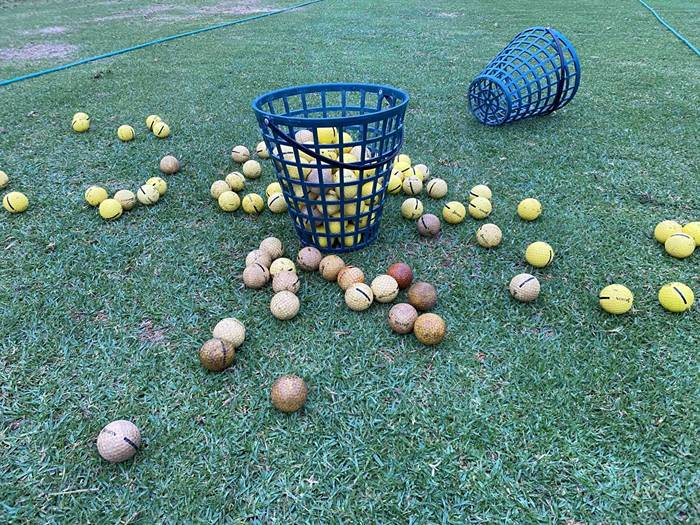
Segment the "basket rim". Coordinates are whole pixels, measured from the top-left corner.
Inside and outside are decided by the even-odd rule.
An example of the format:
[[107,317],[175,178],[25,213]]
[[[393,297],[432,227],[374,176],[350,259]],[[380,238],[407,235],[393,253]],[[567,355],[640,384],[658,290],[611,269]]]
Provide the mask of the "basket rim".
[[[290,126],[347,126],[374,121],[393,116],[404,112],[408,104],[410,97],[406,91],[389,85],[366,83],[321,83],[287,87],[265,93],[255,98],[251,104],[252,108],[259,118],[267,118],[278,124]],[[352,116],[330,117],[301,117],[297,116],[291,117],[284,115],[271,113],[261,108],[263,104],[285,96],[314,93],[323,90],[331,91],[348,90],[357,90],[364,89],[375,92],[383,91],[396,97],[403,98],[397,105],[377,111]]]

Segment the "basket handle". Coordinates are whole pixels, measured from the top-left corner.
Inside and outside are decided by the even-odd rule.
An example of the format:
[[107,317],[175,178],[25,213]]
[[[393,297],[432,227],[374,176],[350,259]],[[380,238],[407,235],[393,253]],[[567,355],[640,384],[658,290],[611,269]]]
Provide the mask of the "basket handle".
[[368,164],[356,163],[348,163],[334,160],[317,153],[312,149],[300,143],[294,138],[282,130],[274,124],[266,117],[264,122],[273,132],[278,138],[281,137],[290,145],[300,150],[318,161],[336,168],[355,170],[370,170],[378,168],[385,164],[398,155],[403,143],[403,136],[399,139],[398,143],[392,150],[377,157],[379,160]]
[[559,40],[552,30],[548,27],[544,30],[549,34],[552,39],[560,60],[560,69],[558,77],[557,90],[554,100],[550,108],[544,115],[548,115],[555,111],[562,98],[566,72],[565,59]]

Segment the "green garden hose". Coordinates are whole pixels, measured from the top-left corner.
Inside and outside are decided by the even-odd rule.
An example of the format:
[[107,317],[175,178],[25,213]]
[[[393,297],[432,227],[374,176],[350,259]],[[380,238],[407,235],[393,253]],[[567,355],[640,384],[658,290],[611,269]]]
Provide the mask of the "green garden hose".
[[286,7],[281,9],[221,23],[161,38],[118,50],[94,56],[58,66],[5,80],[0,80],[0,87],[5,86],[45,75],[103,59],[123,54],[147,47],[194,35],[248,22],[283,13],[302,8],[306,6],[324,1],[325,0],[308,0],[302,3]]
[[639,0],[641,4],[653,14],[657,20],[682,42],[690,48],[694,53],[700,57],[700,51],[695,46],[668,23],[650,6],[643,0]]

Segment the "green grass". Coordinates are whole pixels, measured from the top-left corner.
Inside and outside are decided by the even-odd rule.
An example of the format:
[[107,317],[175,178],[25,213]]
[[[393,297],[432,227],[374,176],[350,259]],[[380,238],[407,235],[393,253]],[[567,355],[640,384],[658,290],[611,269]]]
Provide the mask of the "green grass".
[[[635,2],[469,2],[343,2],[332,0],[292,13],[159,46],[5,88],[0,93],[0,168],[11,174],[11,189],[27,192],[32,208],[21,216],[0,215],[0,451],[0,520],[4,523],[320,523],[671,523],[695,520],[700,512],[698,314],[667,315],[656,302],[657,288],[671,280],[684,281],[700,293],[697,259],[674,261],[649,236],[661,219],[698,220],[698,146],[699,60]],[[400,198],[390,198],[379,240],[369,249],[345,257],[373,277],[395,260],[407,260],[420,278],[435,283],[450,334],[440,347],[424,348],[411,336],[397,337],[386,326],[387,305],[359,314],[347,311],[338,287],[304,273],[301,314],[290,323],[275,322],[267,312],[271,291],[243,290],[240,277],[245,254],[270,233],[280,236],[293,256],[299,247],[287,216],[222,214],[207,194],[212,181],[233,168],[227,153],[234,144],[255,145],[259,133],[249,103],[259,93],[297,83],[347,80],[391,83],[411,93],[405,151],[450,183],[449,197],[464,200],[471,185],[488,182],[495,194],[493,220],[506,232],[502,246],[489,252],[474,246],[475,220],[448,227],[437,241],[419,240],[413,224],[399,219]],[[553,25],[574,41],[583,62],[582,88],[573,103],[555,115],[496,129],[484,128],[467,114],[464,93],[469,82],[517,31],[535,23]],[[34,1],[3,3],[0,49],[41,41],[74,43],[81,57],[224,19],[90,23],[93,18],[144,6],[142,2],[71,4]],[[183,173],[168,178],[170,191],[154,208],[141,207],[107,224],[81,200],[88,184],[133,188],[157,171],[158,158],[172,152],[184,161]],[[219,318],[233,315],[245,321],[249,336],[231,370],[209,374],[198,365],[197,350]],[[512,274],[528,269],[521,260],[526,244],[537,239],[550,241],[558,254],[552,266],[539,272],[544,292],[532,306],[513,303],[505,287]],[[98,457],[93,443],[102,425],[115,418],[130,418],[141,428],[145,447],[133,461],[112,467]],[[310,384],[309,400],[303,412],[288,417],[271,409],[267,394],[275,377],[296,372]],[[621,317],[608,316],[597,308],[596,291],[609,282],[625,282],[636,294],[634,313]],[[677,0],[654,6],[692,41],[700,42],[697,3]],[[515,218],[514,207],[524,196],[538,196],[546,206],[543,218],[529,225]],[[142,121],[149,112],[161,114],[175,130],[167,142],[146,135]],[[71,114],[81,109],[93,117],[93,131],[81,136],[68,131]],[[0,63],[3,79],[57,62]],[[139,134],[134,143],[119,144],[114,133],[120,123],[132,123]],[[49,25],[67,26],[66,34],[28,37],[20,32]],[[274,178],[271,164],[265,164],[263,178],[249,187],[260,192]],[[441,203],[425,200],[427,211],[439,211]]]

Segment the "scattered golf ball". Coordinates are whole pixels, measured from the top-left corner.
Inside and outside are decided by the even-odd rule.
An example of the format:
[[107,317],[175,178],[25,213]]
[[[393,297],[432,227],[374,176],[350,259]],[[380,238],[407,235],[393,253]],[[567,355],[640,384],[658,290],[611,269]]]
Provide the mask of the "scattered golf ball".
[[679,223],[670,220],[666,220],[661,222],[655,227],[654,234],[655,239],[660,243],[664,244],[668,238],[672,235],[676,233],[682,233],[682,227]]
[[91,123],[90,118],[84,113],[76,113],[72,119],[71,126],[74,131],[78,133],[82,133],[88,131],[90,127]]
[[371,288],[366,284],[362,282],[358,282],[349,286],[345,291],[344,299],[347,305],[351,310],[358,311],[363,311],[368,309],[371,305],[374,299],[374,296]]
[[110,423],[103,428],[98,436],[96,445],[98,452],[102,458],[112,463],[124,462],[134,456],[141,446],[141,437],[139,429],[132,422],[125,420],[117,420]]
[[156,123],[161,121],[162,120],[160,116],[156,115],[148,115],[145,121],[147,129],[152,132],[153,131],[153,127]]
[[407,219],[414,220],[418,219],[423,213],[423,204],[419,199],[415,198],[408,198],[402,203],[401,208],[401,213],[403,217]]
[[298,252],[297,259],[297,264],[302,270],[309,271],[315,271],[319,269],[320,263],[323,257],[320,251],[313,247],[304,247]]
[[117,131],[117,136],[121,141],[126,142],[133,140],[135,137],[135,131],[133,127],[129,125],[120,125]]
[[690,309],[694,302],[694,292],[686,285],[679,282],[674,282],[663,286],[658,293],[658,299],[661,305],[667,310],[671,312],[678,313],[684,312]]
[[423,183],[418,177],[414,176],[410,176],[405,178],[402,184],[403,193],[412,197],[421,193],[423,188]]
[[170,175],[177,173],[180,169],[180,163],[177,158],[171,155],[166,155],[160,160],[159,167],[160,171],[165,174]]
[[235,358],[235,349],[232,344],[224,340],[217,338],[213,338],[206,341],[201,347],[199,353],[200,364],[206,369],[210,371],[217,372],[223,371],[231,365]]
[[421,311],[427,311],[434,307],[437,302],[437,292],[433,285],[426,282],[417,281],[408,289],[408,302],[418,310]]
[[245,187],[245,178],[243,174],[239,172],[235,171],[230,173],[225,177],[225,181],[228,185],[231,190],[235,192],[242,191]]
[[632,308],[634,298],[632,292],[625,286],[618,284],[611,284],[602,289],[599,294],[599,303],[602,309],[607,312],[613,314],[618,315],[626,313]]
[[245,339],[246,331],[244,324],[239,320],[235,318],[224,318],[216,324],[212,332],[212,337],[228,342],[235,350],[242,345]]
[[255,262],[244,269],[243,278],[244,285],[248,288],[255,289],[259,289],[265,286],[270,281],[270,270],[265,266],[259,262]]
[[492,208],[491,201],[484,197],[478,196],[471,199],[469,203],[468,209],[469,213],[473,218],[478,219],[483,219],[487,217],[491,214]]
[[517,213],[520,218],[527,221],[534,221],[541,215],[542,211],[542,206],[540,202],[536,199],[532,198],[526,198],[519,203],[517,209]]
[[84,195],[85,201],[91,206],[98,206],[103,201],[108,198],[108,194],[106,190],[99,186],[91,186],[86,189]]
[[259,214],[263,212],[265,205],[263,200],[261,196],[255,193],[249,193],[244,196],[242,202],[242,206],[244,211],[249,214]]
[[426,185],[426,191],[429,197],[436,199],[441,199],[446,195],[448,191],[448,187],[447,182],[440,178],[435,178],[428,181]]
[[381,303],[388,303],[392,301],[397,297],[400,290],[398,283],[392,276],[385,274],[375,277],[371,283],[370,287],[376,300]]
[[476,233],[476,240],[479,245],[485,248],[492,248],[498,246],[502,240],[502,231],[497,225],[489,223],[481,226]]
[[685,233],[689,235],[695,240],[696,246],[700,246],[700,222],[692,222],[685,225],[682,230],[684,234]]
[[412,270],[408,264],[402,262],[398,262],[390,265],[386,273],[395,279],[400,289],[405,289],[409,287],[413,280],[413,274]]
[[258,157],[264,160],[269,159],[270,155],[265,142],[261,140],[256,146],[256,153]]
[[167,192],[167,182],[163,178],[159,177],[150,177],[145,183],[154,187],[158,192],[161,197]]
[[308,389],[306,384],[302,378],[294,375],[287,375],[278,378],[274,383],[271,389],[271,400],[274,407],[278,410],[285,413],[292,413],[301,409],[304,405],[307,399]]
[[213,182],[210,188],[210,194],[213,199],[218,199],[221,194],[227,191],[231,191],[231,188],[227,182],[223,180],[218,180]]
[[5,188],[8,184],[9,182],[9,178],[6,172],[0,170],[0,189],[1,189]]
[[171,131],[170,127],[166,123],[161,120],[154,123],[152,127],[152,131],[154,135],[158,138],[163,139],[167,138],[170,135]]
[[273,277],[282,272],[292,272],[296,273],[296,268],[294,264],[290,259],[282,257],[274,259],[270,267],[270,272]]
[[341,289],[345,291],[354,284],[359,283],[365,283],[365,277],[363,272],[360,268],[350,265],[346,265],[338,273],[337,278],[337,282]]
[[319,263],[319,271],[323,279],[330,282],[336,282],[339,273],[345,266],[343,259],[336,255],[329,255],[324,257],[323,257]]
[[295,294],[288,291],[282,291],[275,294],[271,300],[270,307],[271,312],[276,319],[285,321],[293,319],[298,314],[300,307],[300,302],[298,298]]
[[244,163],[250,159],[250,153],[247,147],[242,145],[238,145],[233,148],[231,152],[231,157],[233,161],[240,164]]
[[113,198],[119,202],[124,210],[127,211],[133,209],[137,201],[136,195],[132,191],[123,189],[116,192]]
[[554,257],[554,251],[548,243],[539,241],[531,244],[526,248],[525,257],[526,261],[531,265],[537,268],[542,268],[550,264]]
[[272,261],[270,255],[266,252],[259,249],[250,251],[246,257],[245,262],[246,266],[249,266],[255,263],[259,263],[269,269]]
[[438,217],[432,214],[424,214],[416,222],[418,231],[421,236],[428,237],[432,237],[436,236],[440,233],[441,229],[441,225],[440,221]]
[[459,224],[464,220],[466,215],[466,211],[465,207],[461,202],[457,201],[452,201],[445,204],[442,211],[442,214],[445,221],[450,224]]
[[262,168],[259,162],[255,160],[248,160],[243,164],[242,169],[243,174],[246,178],[251,179],[256,179],[261,176]]
[[685,233],[675,233],[668,237],[668,238],[664,244],[666,252],[675,258],[682,259],[686,258],[693,254],[696,246],[695,240],[692,236]]
[[284,254],[284,250],[282,242],[278,238],[274,237],[269,237],[260,242],[259,248],[270,255],[270,256],[273,261],[280,257]]
[[509,290],[512,296],[517,300],[523,302],[532,302],[539,296],[540,290],[540,284],[537,278],[530,274],[526,273],[522,273],[513,277],[510,282],[509,286]]
[[400,334],[407,334],[413,332],[414,324],[418,316],[417,310],[412,305],[405,303],[400,303],[393,306],[390,310],[388,316],[388,324],[393,331]]
[[443,340],[446,333],[446,323],[439,315],[432,313],[424,313],[415,319],[413,330],[416,337],[422,344],[430,346],[437,345]]
[[241,205],[241,200],[237,193],[229,190],[224,192],[220,194],[217,200],[219,205],[220,209],[226,212],[232,212],[237,210]]
[[17,213],[21,213],[27,210],[29,205],[29,200],[24,193],[14,191],[6,194],[3,198],[3,206],[8,212],[13,214]]
[[99,213],[102,218],[108,221],[117,219],[121,216],[123,212],[123,208],[118,200],[112,198],[108,198],[101,202],[99,206]]
[[492,198],[492,192],[490,188],[485,185],[482,184],[474,186],[470,191],[469,194],[469,200],[470,202],[476,198],[484,198],[490,201]]
[[297,294],[300,287],[300,280],[296,272],[287,272],[279,272],[272,280],[272,287],[274,292],[288,291]]
[[137,200],[141,203],[145,205],[151,205],[157,203],[160,197],[160,194],[157,189],[153,186],[149,184],[144,184],[138,188],[136,194]]
[[288,206],[283,194],[280,192],[272,194],[268,197],[267,204],[268,209],[273,213],[277,214],[284,213],[287,209]]

